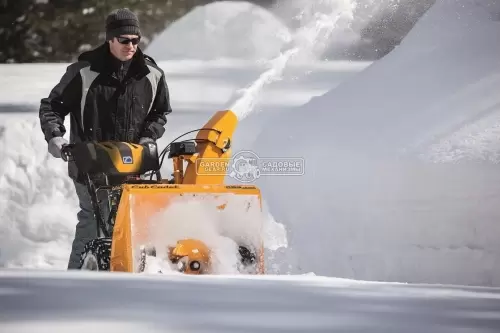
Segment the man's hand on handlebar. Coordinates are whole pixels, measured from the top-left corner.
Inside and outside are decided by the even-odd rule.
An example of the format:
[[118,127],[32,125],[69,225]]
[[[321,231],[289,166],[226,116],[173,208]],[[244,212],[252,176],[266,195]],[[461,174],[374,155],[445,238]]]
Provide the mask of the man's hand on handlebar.
[[68,144],[68,142],[65,138],[58,136],[57,137],[53,137],[48,143],[48,150],[51,155],[56,158],[62,158],[61,153],[62,147]]

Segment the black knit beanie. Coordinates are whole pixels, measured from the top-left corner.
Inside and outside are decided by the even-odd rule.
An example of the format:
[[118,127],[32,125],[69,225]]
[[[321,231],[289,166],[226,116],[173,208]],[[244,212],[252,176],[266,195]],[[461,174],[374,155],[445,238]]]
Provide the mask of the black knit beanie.
[[137,16],[133,12],[126,8],[118,9],[114,11],[109,14],[106,20],[106,40],[110,40],[121,35],[136,35],[141,36],[140,29],[139,21]]

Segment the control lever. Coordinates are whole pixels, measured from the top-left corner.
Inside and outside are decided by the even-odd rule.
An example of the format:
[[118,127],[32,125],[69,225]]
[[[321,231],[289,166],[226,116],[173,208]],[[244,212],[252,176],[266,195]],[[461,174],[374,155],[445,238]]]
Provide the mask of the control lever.
[[71,149],[72,147],[72,145],[68,144],[66,144],[62,146],[61,151],[61,158],[66,162],[73,161],[73,157]]

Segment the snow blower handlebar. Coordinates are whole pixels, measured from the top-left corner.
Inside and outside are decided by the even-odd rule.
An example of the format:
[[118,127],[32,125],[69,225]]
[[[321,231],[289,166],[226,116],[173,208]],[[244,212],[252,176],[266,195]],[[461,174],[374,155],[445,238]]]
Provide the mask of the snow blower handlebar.
[[66,161],[70,161],[75,163],[80,173],[84,174],[95,175],[118,176],[118,177],[143,174],[149,171],[154,171],[159,170],[159,159],[156,143],[136,144],[117,141],[110,141],[98,142],[92,141],[90,142],[82,142],[65,145],[61,150],[61,157]]

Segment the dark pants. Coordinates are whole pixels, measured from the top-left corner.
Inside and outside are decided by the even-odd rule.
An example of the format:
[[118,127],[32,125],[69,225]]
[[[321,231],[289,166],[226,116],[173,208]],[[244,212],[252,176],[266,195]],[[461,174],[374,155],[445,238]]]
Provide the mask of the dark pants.
[[[90,196],[87,189],[86,185],[76,182],[74,182],[76,193],[78,197],[80,210],[77,214],[77,218],[78,222],[76,226],[75,235],[72,245],[71,253],[69,258],[68,269],[78,269],[80,265],[80,257],[87,242],[98,237],[98,233],[97,222],[95,218]],[[108,202],[106,199],[106,192],[100,191],[99,195],[102,202],[100,206],[103,218],[106,218],[109,213]]]

